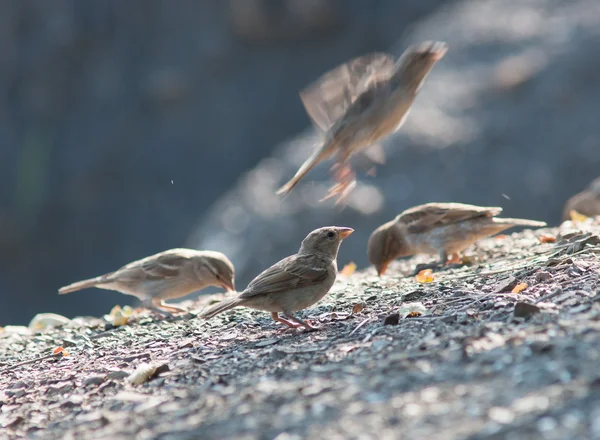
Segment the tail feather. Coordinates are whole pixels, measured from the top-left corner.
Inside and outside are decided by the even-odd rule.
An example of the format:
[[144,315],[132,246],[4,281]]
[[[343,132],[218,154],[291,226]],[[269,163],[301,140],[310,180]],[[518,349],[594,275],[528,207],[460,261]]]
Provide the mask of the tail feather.
[[316,166],[320,161],[324,159],[329,155],[326,151],[325,146],[318,149],[314,154],[305,161],[293,177],[275,193],[279,195],[282,194],[286,194],[290,192],[310,170]]
[[522,226],[535,228],[539,227],[543,227],[547,226],[547,222],[524,219],[512,218],[494,218],[494,222],[498,224],[504,224],[509,226],[507,227],[516,226]]
[[217,304],[201,314],[200,317],[204,319],[209,319],[225,311],[232,309],[241,304],[243,300],[239,298],[233,298],[231,299],[222,301],[221,303]]
[[66,294],[88,288],[95,287],[107,281],[107,275],[97,277],[80,281],[64,286],[59,289],[59,294]]

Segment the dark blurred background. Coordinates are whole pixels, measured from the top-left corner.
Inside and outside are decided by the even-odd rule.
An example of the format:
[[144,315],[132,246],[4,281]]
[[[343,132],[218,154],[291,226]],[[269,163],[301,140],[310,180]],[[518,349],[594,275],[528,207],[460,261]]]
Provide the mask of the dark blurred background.
[[[504,206],[506,215],[530,217],[558,224],[564,202],[600,173],[600,76],[600,3],[596,0],[445,0],[252,0],[160,1],[8,0],[0,1],[0,325],[25,323],[37,312],[55,312],[68,316],[105,314],[113,304],[134,304],[136,299],[96,289],[58,297],[56,290],[64,284],[109,272],[130,261],[173,247],[187,246],[225,251],[236,265],[238,288],[243,288],[252,276],[278,259],[296,251],[302,238],[313,228],[334,223],[355,227],[358,231],[341,249],[340,266],[352,260],[365,267],[365,242],[372,229],[411,205],[436,200]],[[327,70],[352,57],[377,49],[399,55],[408,43],[425,39],[448,41],[451,50],[431,73],[403,130],[385,143],[388,160],[375,177],[364,176],[345,210],[317,202],[327,189],[327,165],[318,168],[285,200],[274,195],[274,190],[291,176],[317,142],[296,92]]]

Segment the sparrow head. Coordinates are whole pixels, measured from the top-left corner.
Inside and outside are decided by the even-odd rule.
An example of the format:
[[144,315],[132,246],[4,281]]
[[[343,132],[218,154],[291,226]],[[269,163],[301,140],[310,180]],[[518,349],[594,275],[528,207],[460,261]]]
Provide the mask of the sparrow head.
[[223,254],[219,252],[205,251],[203,255],[196,258],[196,263],[194,267],[195,273],[198,280],[202,280],[207,285],[221,287],[228,291],[235,291],[235,282],[234,284],[235,272],[234,267],[230,260]]
[[379,276],[382,276],[386,271],[389,264],[395,259],[404,256],[412,255],[412,253],[395,224],[395,219],[378,227],[370,236],[367,247],[367,253],[369,261],[376,269]]
[[444,56],[447,51],[447,45],[443,42],[426,41],[409,47],[403,54],[396,63],[397,67],[398,77],[402,86],[411,86],[418,88],[429,72],[437,62]]
[[354,231],[352,228],[344,227],[329,226],[314,230],[310,233],[307,236],[302,242],[299,253],[321,252],[331,256],[332,258],[336,258],[341,241],[348,237]]

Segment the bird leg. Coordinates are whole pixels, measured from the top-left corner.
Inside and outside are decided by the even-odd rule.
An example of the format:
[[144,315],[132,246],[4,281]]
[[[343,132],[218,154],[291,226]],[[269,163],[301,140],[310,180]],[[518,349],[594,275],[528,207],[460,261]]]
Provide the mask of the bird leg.
[[350,193],[356,186],[356,180],[354,179],[346,185],[337,199],[335,204],[338,205],[344,201]]
[[169,312],[174,313],[178,313],[187,312],[187,310],[183,308],[174,305],[166,304],[163,299],[157,298],[153,298],[152,300],[152,304],[155,308],[160,309],[164,312],[166,312],[170,314]]
[[298,326],[303,326],[308,331],[314,331],[319,330],[319,327],[316,327],[312,325],[307,322],[300,319],[291,314],[285,314],[286,317],[290,320],[295,322],[299,324]]
[[448,259],[448,254],[445,250],[439,251],[439,261],[432,263],[421,264],[417,265],[413,274],[413,275],[417,275],[420,271],[428,269],[434,270],[441,269],[446,266],[450,268],[457,267],[463,265],[462,260],[458,252],[454,252],[450,255],[450,259]]
[[327,195],[321,200],[321,202],[329,199],[338,196],[336,203],[337,205],[346,198],[356,185],[356,181],[355,174],[351,167],[345,161],[341,162],[338,162],[333,165],[331,170],[337,183],[330,188]]
[[449,260],[447,260],[446,264],[461,264],[462,262],[462,260],[458,252],[453,252],[455,253],[452,253]]
[[351,181],[355,179],[355,174],[351,167],[347,163],[343,162],[341,163],[337,163],[332,166],[332,170],[334,173],[334,178],[341,183]]
[[301,326],[301,324],[290,321],[279,316],[280,315],[276,312],[272,312],[271,315],[273,320],[284,324],[291,328],[297,328]]
[[160,300],[154,299],[149,299],[142,302],[142,306],[147,309],[158,314],[164,318],[168,319],[169,318],[173,318],[173,315],[160,307]]
[[418,264],[415,269],[413,275],[417,275],[420,272],[427,269],[436,270],[442,268],[446,264],[447,258],[447,253],[444,249],[439,252],[439,261],[432,263]]

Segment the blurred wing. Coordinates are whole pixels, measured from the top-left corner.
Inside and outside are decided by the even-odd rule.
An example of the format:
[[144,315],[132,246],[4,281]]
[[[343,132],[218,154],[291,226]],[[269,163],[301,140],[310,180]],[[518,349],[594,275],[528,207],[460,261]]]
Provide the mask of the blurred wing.
[[326,279],[329,273],[326,261],[318,257],[311,255],[295,255],[286,258],[258,275],[254,280],[252,280],[246,289],[239,297],[244,298],[253,297],[258,295],[274,293],[292,290],[310,286],[320,282]]
[[424,232],[439,227],[479,217],[492,217],[498,215],[503,209],[499,207],[481,207],[472,205],[456,203],[432,203],[424,205],[418,206],[405,211],[397,217],[397,222],[405,226],[410,233],[417,233]]
[[302,102],[314,125],[322,131],[327,131],[345,112],[358,96],[368,88],[371,83],[388,79],[393,72],[394,64],[393,58],[383,53],[372,53],[354,59],[339,66],[323,75],[316,81],[300,92]]

